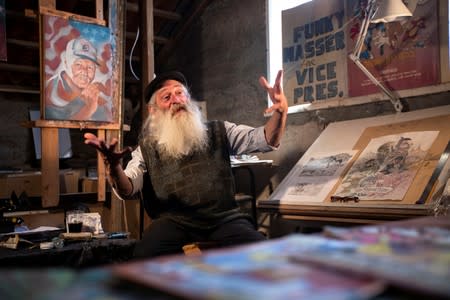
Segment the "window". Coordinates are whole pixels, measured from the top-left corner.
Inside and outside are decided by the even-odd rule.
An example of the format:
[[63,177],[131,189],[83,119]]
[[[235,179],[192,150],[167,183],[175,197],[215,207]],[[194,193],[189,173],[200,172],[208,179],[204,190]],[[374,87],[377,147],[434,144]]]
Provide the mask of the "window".
[[[271,84],[275,80],[277,73],[282,67],[282,41],[281,14],[282,10],[285,10],[302,4],[313,0],[267,0],[268,16],[268,46],[267,44],[268,52],[268,80]],[[269,106],[272,104],[270,99],[268,98]]]

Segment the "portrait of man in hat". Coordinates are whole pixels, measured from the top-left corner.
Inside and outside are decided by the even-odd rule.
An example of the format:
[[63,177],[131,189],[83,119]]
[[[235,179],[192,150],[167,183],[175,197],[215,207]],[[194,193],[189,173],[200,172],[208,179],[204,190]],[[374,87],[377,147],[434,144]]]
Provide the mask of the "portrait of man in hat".
[[68,20],[66,28],[70,30],[68,35],[60,35],[63,31],[56,21],[48,21],[46,26],[55,27],[47,31],[54,33],[48,41],[44,59],[46,80],[44,85],[45,105],[44,118],[50,120],[98,121],[107,122],[113,122],[113,116],[111,79],[112,75],[111,68],[105,58],[111,55],[110,47],[97,48],[97,40],[93,37],[85,36]]

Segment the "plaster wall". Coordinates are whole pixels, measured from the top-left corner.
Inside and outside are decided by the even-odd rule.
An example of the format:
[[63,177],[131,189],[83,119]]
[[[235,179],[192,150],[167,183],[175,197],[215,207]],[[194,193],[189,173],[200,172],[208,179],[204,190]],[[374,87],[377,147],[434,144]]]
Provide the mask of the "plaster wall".
[[[168,61],[164,69],[179,69],[187,75],[193,95],[199,100],[206,101],[208,119],[219,119],[256,126],[261,125],[266,121],[263,112],[267,104],[265,91],[259,86],[258,77],[266,74],[267,66],[266,51],[266,0],[216,0],[211,2],[202,16],[186,34],[182,44]],[[260,199],[267,199],[270,192],[285,177],[292,167],[326,127],[330,123],[340,121],[396,113],[389,101],[352,106],[331,108],[288,115],[287,130],[279,150],[257,155],[263,159],[273,159],[277,169],[271,169],[269,185],[265,185],[267,174],[258,173],[260,180],[257,184],[257,191]],[[410,110],[450,104],[450,94],[447,92],[407,99]]]

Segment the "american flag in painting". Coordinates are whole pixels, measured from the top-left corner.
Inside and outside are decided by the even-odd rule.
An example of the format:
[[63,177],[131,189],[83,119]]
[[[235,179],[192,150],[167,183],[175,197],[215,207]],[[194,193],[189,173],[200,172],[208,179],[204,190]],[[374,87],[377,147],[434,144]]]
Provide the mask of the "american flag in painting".
[[[44,84],[46,119],[78,120],[101,121],[112,122],[114,106],[112,102],[113,53],[110,29],[100,25],[81,22],[53,15],[43,15],[44,67],[45,84]],[[69,45],[78,45],[79,49],[87,51],[95,63],[95,76],[92,83],[99,92],[98,101],[98,109],[85,117],[81,117],[77,109],[81,111],[83,105],[75,106],[73,99],[78,99],[79,104],[85,101],[82,97],[82,92],[72,85],[65,82],[61,83],[65,79],[70,81],[71,70],[70,66],[76,58],[76,50],[71,51]],[[75,40],[83,40],[82,46]],[[55,115],[53,111],[59,111]]]

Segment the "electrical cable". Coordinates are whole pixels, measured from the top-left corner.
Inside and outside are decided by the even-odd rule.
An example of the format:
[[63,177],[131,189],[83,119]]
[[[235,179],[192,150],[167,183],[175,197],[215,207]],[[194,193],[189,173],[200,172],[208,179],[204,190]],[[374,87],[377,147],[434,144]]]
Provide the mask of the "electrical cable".
[[136,37],[134,41],[133,45],[130,52],[129,60],[129,64],[130,70],[134,77],[138,80],[140,80],[140,79],[135,73],[133,69],[132,62],[133,53],[136,45],[139,38],[140,33],[139,26],[137,29]]

